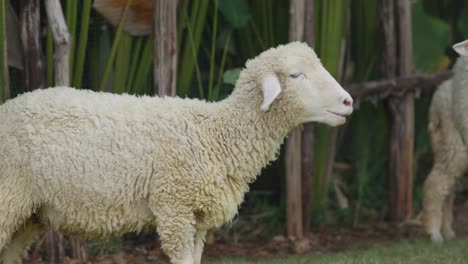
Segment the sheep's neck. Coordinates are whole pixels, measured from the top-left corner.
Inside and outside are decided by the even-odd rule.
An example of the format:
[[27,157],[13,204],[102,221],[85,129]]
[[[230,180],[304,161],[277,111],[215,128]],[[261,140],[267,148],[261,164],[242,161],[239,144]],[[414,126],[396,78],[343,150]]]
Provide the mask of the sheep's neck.
[[257,176],[266,165],[277,157],[280,146],[283,142],[286,135],[292,127],[291,120],[287,120],[287,117],[277,113],[266,113],[261,111],[258,107],[246,105],[245,100],[242,103],[232,100],[224,103],[223,108],[213,123],[216,145],[219,149],[220,157],[220,161],[225,164],[226,170],[226,176],[236,180],[247,184],[255,180]]

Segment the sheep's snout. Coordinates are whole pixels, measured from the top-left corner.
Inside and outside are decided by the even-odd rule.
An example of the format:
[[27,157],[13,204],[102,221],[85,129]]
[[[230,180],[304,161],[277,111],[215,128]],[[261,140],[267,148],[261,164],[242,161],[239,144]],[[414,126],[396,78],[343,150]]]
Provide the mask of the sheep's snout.
[[318,121],[333,126],[343,125],[346,121],[346,117],[350,115],[353,111],[353,100],[351,96],[335,81],[333,87],[328,89],[328,94],[322,97],[323,102],[322,106],[325,111],[323,111],[321,117]]

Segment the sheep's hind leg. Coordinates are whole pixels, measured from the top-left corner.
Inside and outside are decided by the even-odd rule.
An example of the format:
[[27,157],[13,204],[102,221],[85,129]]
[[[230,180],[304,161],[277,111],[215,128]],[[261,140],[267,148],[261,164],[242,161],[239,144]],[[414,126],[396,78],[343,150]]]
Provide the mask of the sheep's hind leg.
[[454,193],[451,193],[446,199],[443,210],[443,211],[442,234],[446,240],[449,240],[455,238],[455,233],[452,226],[453,218],[453,206],[455,195]]
[[424,184],[423,201],[423,220],[425,229],[431,237],[431,240],[435,242],[442,242],[444,239],[441,232],[447,231],[447,237],[450,238],[454,235],[451,225],[452,218],[451,195],[454,195],[454,187],[456,179],[462,175],[466,168],[465,164],[467,161],[465,150],[458,145],[451,144],[445,151],[437,154],[443,156],[442,160],[437,161]]
[[6,249],[1,255],[1,259],[3,262],[3,264],[12,264],[21,263],[21,256],[30,244],[32,240],[45,233],[47,229],[47,227],[43,225],[38,223],[34,223],[33,221],[29,220],[23,227],[14,234],[13,238]]
[[202,255],[204,246],[205,239],[207,231],[205,230],[197,230],[195,237],[195,243],[194,260],[194,264],[201,264]]

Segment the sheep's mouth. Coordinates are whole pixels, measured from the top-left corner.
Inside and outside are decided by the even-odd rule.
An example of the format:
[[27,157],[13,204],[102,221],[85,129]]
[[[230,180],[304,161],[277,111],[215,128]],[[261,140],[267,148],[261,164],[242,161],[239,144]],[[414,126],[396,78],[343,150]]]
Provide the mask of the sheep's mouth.
[[333,111],[327,110],[328,112],[332,114],[342,118],[346,118],[347,115],[345,114],[341,114]]

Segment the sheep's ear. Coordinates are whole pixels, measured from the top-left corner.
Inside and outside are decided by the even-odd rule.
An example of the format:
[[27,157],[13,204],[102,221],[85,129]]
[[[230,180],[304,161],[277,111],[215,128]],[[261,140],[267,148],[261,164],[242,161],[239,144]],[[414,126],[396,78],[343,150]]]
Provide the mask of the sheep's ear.
[[281,91],[281,86],[278,77],[274,74],[268,74],[263,78],[262,82],[263,102],[261,106],[261,110],[266,111],[268,110],[270,106],[280,93]]
[[465,41],[458,43],[454,45],[453,44],[453,49],[459,54],[463,56],[464,56],[468,55],[468,40],[465,40]]

